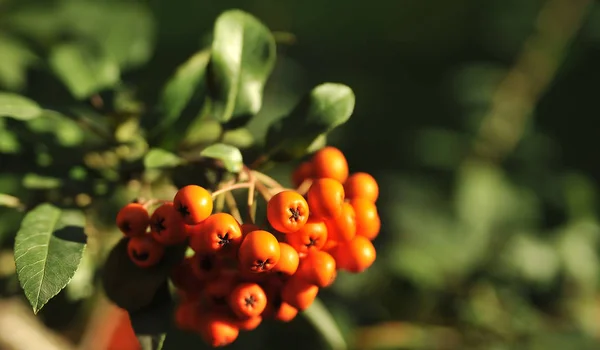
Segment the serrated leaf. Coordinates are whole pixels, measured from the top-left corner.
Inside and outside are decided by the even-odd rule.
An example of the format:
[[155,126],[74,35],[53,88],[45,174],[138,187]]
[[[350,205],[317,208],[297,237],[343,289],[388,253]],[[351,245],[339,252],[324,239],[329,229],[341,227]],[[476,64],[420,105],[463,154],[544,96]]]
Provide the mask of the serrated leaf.
[[209,67],[210,81],[209,87],[213,103],[213,112],[216,119],[222,122],[227,122],[233,118],[253,116],[261,109],[264,86],[273,69],[276,56],[275,40],[268,28],[252,15],[239,10],[231,10],[223,13],[217,18],[214,28],[211,63]]
[[19,282],[33,308],[34,313],[38,312],[47,302],[61,291],[70,281],[78,268],[85,247],[86,237],[84,233],[85,218],[82,212],[75,210],[64,210],[47,203],[38,206],[25,215],[15,240],[15,261]]
[[350,117],[353,111],[355,103],[355,97],[353,91],[346,85],[334,83],[324,83],[312,89],[287,116],[274,122],[268,129],[266,141],[266,150],[273,159],[287,159],[298,158],[304,155],[315,146],[318,148],[319,140],[325,134],[347,121]]
[[117,63],[97,50],[93,50],[87,46],[74,44],[65,44],[55,47],[50,54],[49,63],[54,73],[60,78],[76,99],[84,99],[103,89],[111,87],[117,84],[120,78],[120,72]]
[[144,165],[146,169],[167,168],[173,168],[185,163],[185,160],[174,154],[165,150],[155,148],[150,150],[144,157]]
[[241,153],[239,149],[233,146],[221,143],[217,143],[210,146],[201,151],[200,156],[208,158],[216,159],[222,162],[226,170],[232,173],[238,173],[242,170],[243,166],[243,158]]
[[210,51],[203,50],[198,52],[177,68],[177,70],[171,79],[167,83],[164,88],[159,99],[158,106],[158,113],[147,116],[144,124],[151,128],[151,134],[155,135],[177,122],[188,105],[192,111],[186,114],[186,118],[178,123],[177,130],[185,130],[198,115],[205,100],[205,76],[206,70],[210,57]]
[[42,110],[37,103],[27,98],[17,94],[0,92],[0,117],[9,117],[21,120],[29,120],[41,116]]
[[104,265],[104,270],[102,274],[102,282],[104,290],[108,298],[118,306],[130,312],[139,311],[151,304],[157,293],[167,280],[167,278],[173,266],[182,260],[186,249],[186,245],[178,246],[171,246],[166,248],[164,257],[160,263],[154,266],[147,268],[141,268],[134,264],[129,257],[127,251],[128,238],[123,238],[111,251]]

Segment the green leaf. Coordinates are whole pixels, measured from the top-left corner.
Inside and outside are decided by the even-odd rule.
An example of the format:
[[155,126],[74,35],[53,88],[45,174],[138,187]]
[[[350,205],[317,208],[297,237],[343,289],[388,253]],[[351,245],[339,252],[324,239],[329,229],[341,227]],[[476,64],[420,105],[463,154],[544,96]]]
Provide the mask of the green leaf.
[[166,338],[166,334],[159,334],[157,335],[137,335],[137,338],[140,344],[142,350],[162,350],[164,342]]
[[243,160],[242,155],[239,149],[233,146],[221,143],[217,143],[210,146],[204,149],[199,155],[203,157],[216,159],[222,162],[226,170],[232,173],[238,173],[242,170],[243,166]]
[[67,147],[73,147],[81,145],[86,139],[86,135],[84,131],[77,122],[57,112],[46,110],[41,118],[36,118],[27,122],[27,127],[32,131],[39,134],[51,134],[59,145]]
[[185,160],[170,152],[160,149],[152,149],[144,156],[144,165],[146,169],[167,168],[171,168],[176,167],[184,163]]
[[173,266],[182,260],[187,246],[171,246],[166,248],[165,254],[161,262],[154,266],[147,268],[141,268],[134,264],[129,257],[127,251],[128,238],[123,238],[111,251],[104,265],[104,269],[102,275],[102,282],[104,290],[108,298],[118,306],[131,312],[139,311],[151,304],[166,281],[169,274]]
[[284,159],[297,158],[306,154],[311,148],[318,147],[320,138],[349,119],[353,111],[355,103],[355,97],[353,92],[348,86],[335,83],[324,83],[312,89],[312,91],[304,97],[288,116],[274,122],[268,129],[266,141],[266,150],[273,159]]
[[348,349],[346,342],[332,315],[323,303],[318,299],[316,299],[308,309],[303,312],[303,314],[327,343],[332,350],[343,350]]
[[78,99],[84,99],[103,89],[111,87],[117,84],[120,78],[120,72],[117,63],[97,50],[93,50],[87,46],[74,44],[64,44],[53,49],[50,55],[49,62],[53,71],[63,82],[74,96]]
[[39,175],[33,173],[29,173],[25,175],[22,181],[23,186],[30,189],[52,189],[60,187],[62,183],[62,179],[51,177]]
[[11,90],[19,90],[23,88],[26,82],[26,72],[28,67],[38,59],[29,49],[16,39],[0,33],[0,63],[0,86],[1,86]]
[[0,117],[9,117],[21,120],[29,120],[38,117],[42,112],[42,110],[37,103],[25,97],[16,94],[0,92]]
[[38,206],[26,214],[16,237],[14,249],[15,262],[18,278],[27,298],[32,305],[34,313],[38,312],[47,302],[61,291],[70,281],[78,268],[85,247],[86,237],[84,233],[85,218],[82,212],[74,210],[64,210],[47,203]]
[[231,10],[225,12],[218,17],[215,23],[210,70],[210,82],[209,87],[213,103],[213,110],[215,118],[222,122],[228,122],[231,118],[248,117],[256,114],[261,109],[264,86],[273,69],[276,56],[275,40],[267,27],[251,15],[239,10]]
[[198,52],[177,68],[177,70],[173,76],[164,87],[158,102],[158,113],[148,117],[155,120],[149,120],[146,124],[151,125],[150,122],[154,124],[151,129],[151,134],[154,135],[163,131],[178,120],[188,105],[194,102],[190,109],[194,109],[188,115],[182,126],[183,131],[199,113],[205,99],[205,76],[206,70],[210,57],[210,51],[203,50]]

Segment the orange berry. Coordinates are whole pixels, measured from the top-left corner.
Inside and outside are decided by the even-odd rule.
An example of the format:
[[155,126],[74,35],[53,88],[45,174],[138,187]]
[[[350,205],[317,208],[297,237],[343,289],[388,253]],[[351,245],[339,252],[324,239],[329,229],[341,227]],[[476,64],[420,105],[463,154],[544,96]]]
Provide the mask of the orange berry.
[[338,149],[331,146],[327,146],[316,152],[313,156],[312,161],[316,178],[329,178],[334,179],[341,183],[344,183],[348,177],[349,171],[347,160],[343,153]]
[[307,193],[307,200],[311,213],[314,217],[327,218],[335,218],[341,213],[342,205],[345,199],[345,194],[343,186],[339,181],[328,178],[321,178],[313,181],[313,182]]
[[186,224],[191,225],[197,224],[203,221],[212,214],[213,206],[213,202],[211,194],[207,190],[200,186],[194,185],[187,185],[189,186],[182,187],[176,194],[173,201],[180,216],[182,217]]
[[178,264],[172,269],[170,274],[170,278],[172,282],[178,289],[186,291],[198,291],[203,287],[204,283],[202,279],[197,278],[193,270],[194,270],[193,264],[195,260],[193,256],[190,258],[186,258]]
[[185,225],[178,214],[172,202],[166,202],[156,209],[150,218],[151,232],[154,239],[158,242],[164,245],[173,245],[181,243],[187,239],[186,234]]
[[237,278],[235,274],[229,274],[223,273],[218,276],[218,278],[208,281],[203,292],[205,297],[208,302],[209,306],[215,310],[228,310],[228,299],[231,292],[235,287],[237,283]]
[[205,342],[212,347],[222,347],[233,343],[239,335],[239,329],[229,318],[222,314],[214,312],[199,319],[195,328]]
[[292,174],[292,182],[295,187],[299,187],[306,179],[313,178],[314,174],[314,168],[312,162],[308,161],[304,161],[296,168]]
[[354,208],[348,203],[343,203],[342,207],[342,211],[340,215],[336,218],[324,220],[327,227],[328,239],[340,242],[349,241],[355,236],[357,229],[355,214]]
[[242,239],[242,234],[240,226],[236,219],[232,215],[225,213],[217,213],[211,215],[201,223],[194,226],[190,233],[190,247],[197,252],[204,252],[235,253]]
[[298,253],[306,253],[315,250],[320,250],[325,244],[327,240],[328,234],[326,225],[322,220],[313,218],[311,217],[301,229],[293,233],[287,235],[287,241]]
[[281,295],[282,301],[287,303],[300,311],[306,310],[314,301],[319,291],[319,287],[313,284],[308,283],[304,279],[294,276],[286,282],[281,291]]
[[276,311],[273,318],[281,322],[289,322],[294,319],[297,315],[298,313],[298,309],[285,302],[282,302],[279,307]]
[[267,298],[263,289],[257,283],[241,283],[236,286],[231,293],[228,300],[232,311],[240,318],[249,318],[259,316],[265,309],[267,302]]
[[375,239],[379,233],[381,226],[381,222],[376,205],[371,201],[361,198],[355,198],[350,201],[350,205],[354,208],[356,224],[356,234],[363,236],[371,240]]
[[375,203],[378,198],[379,194],[379,189],[378,185],[376,181],[370,174],[363,172],[358,172],[349,176],[344,184],[345,194],[348,199],[362,198],[371,202]]
[[280,273],[286,275],[290,276],[296,273],[299,263],[299,257],[298,253],[291,245],[286,243],[281,242],[279,243],[280,249],[280,258],[277,264],[273,267],[271,271]]
[[150,223],[150,218],[148,212],[143,205],[136,203],[129,203],[122,208],[118,213],[116,219],[116,224],[119,228],[126,236],[130,237],[143,235],[145,234]]
[[175,323],[178,328],[182,330],[193,330],[195,326],[196,322],[196,309],[197,305],[195,303],[183,302],[177,305],[175,312]]
[[203,281],[214,278],[219,274],[220,268],[220,262],[214,254],[208,253],[195,253],[190,259],[191,270],[193,274],[198,280]]
[[149,236],[137,236],[129,239],[127,246],[128,255],[133,263],[140,267],[145,268],[158,264],[164,255],[164,247]]
[[290,233],[299,230],[307,221],[309,214],[308,204],[302,195],[294,191],[284,190],[273,196],[267,203],[267,218],[272,227],[276,230],[283,233]]
[[340,244],[330,252],[336,261],[339,269],[354,273],[358,273],[362,272],[372,265],[376,259],[376,251],[371,241],[365,237],[357,235],[353,240]]
[[239,249],[238,256],[242,270],[254,272],[264,272],[273,268],[278,262],[280,258],[280,245],[276,238],[269,232],[262,230],[257,230],[249,233],[244,238]]
[[313,251],[308,254],[300,263],[299,267],[295,276],[297,276],[307,282],[322,288],[330,286],[334,282],[336,275],[336,261],[329,253],[322,251]]
[[242,331],[251,331],[255,329],[261,324],[263,320],[261,316],[255,316],[249,318],[237,320],[233,323]]

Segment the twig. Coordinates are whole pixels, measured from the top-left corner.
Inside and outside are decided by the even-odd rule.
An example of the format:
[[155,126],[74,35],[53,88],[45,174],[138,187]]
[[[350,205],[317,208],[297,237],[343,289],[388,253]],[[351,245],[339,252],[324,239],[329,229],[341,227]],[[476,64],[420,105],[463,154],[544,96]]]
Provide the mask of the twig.
[[273,195],[272,191],[261,182],[257,180],[255,184],[256,188],[264,199],[264,200],[268,202],[274,194]]
[[237,204],[235,198],[232,193],[233,192],[227,191],[224,195],[229,210],[232,216],[241,224],[243,223],[243,220],[240,212],[237,206]]
[[470,158],[481,156],[498,161],[500,161],[515,148],[522,136],[528,120],[531,116],[536,104],[555,77],[557,72],[565,57],[567,48],[584,22],[587,13],[593,2],[592,0],[548,0],[540,12],[537,19],[537,32],[527,39],[523,50],[517,59],[515,64],[501,82],[492,98],[492,104],[488,113],[484,117],[474,144],[474,151]]
[[296,190],[299,194],[304,195],[307,193],[311,186],[313,181],[312,179],[305,179]]
[[4,206],[14,208],[18,210],[23,210],[25,209],[25,205],[20,201],[20,199],[14,196],[6,194],[0,193],[0,206]]
[[143,207],[147,209],[159,204],[162,204],[170,202],[169,200],[157,199],[150,199],[143,202],[142,203]]
[[271,177],[263,173],[256,171],[251,171],[251,174],[259,181],[270,187],[275,188],[283,188],[285,187]]
[[212,193],[212,195],[213,199],[220,195],[220,194],[227,193],[231,191],[236,189],[247,188],[251,187],[251,184],[247,182],[243,183],[240,183],[231,185],[220,189]]
[[255,216],[256,214],[254,204],[255,191],[256,183],[256,179],[251,171],[248,172],[250,186],[248,191],[247,200],[247,204],[248,216],[251,224],[255,224]]

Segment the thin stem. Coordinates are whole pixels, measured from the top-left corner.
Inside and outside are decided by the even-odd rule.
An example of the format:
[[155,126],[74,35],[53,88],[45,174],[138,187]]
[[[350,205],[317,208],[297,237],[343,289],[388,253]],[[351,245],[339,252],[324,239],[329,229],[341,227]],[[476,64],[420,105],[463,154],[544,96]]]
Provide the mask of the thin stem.
[[273,195],[273,194],[269,188],[265,186],[262,182],[258,181],[257,180],[255,184],[256,188],[264,199],[264,200],[268,202],[271,198]]
[[256,171],[252,171],[251,174],[259,181],[270,187],[277,188],[283,188],[285,187],[271,177],[263,173]]
[[232,193],[232,192],[228,191],[224,193],[225,200],[226,202],[228,207],[231,214],[240,224],[243,223],[242,217],[237,205],[235,198]]
[[269,157],[265,155],[262,155],[253,162],[248,168],[255,169],[259,167],[265,163],[267,160],[268,162]]
[[220,194],[227,193],[233,190],[238,189],[244,188],[248,188],[252,185],[248,182],[244,182],[246,183],[240,183],[231,185],[220,189],[212,193],[212,195],[213,199],[220,195]]
[[250,172],[248,172],[250,186],[248,191],[247,202],[247,206],[248,214],[250,221],[250,223],[254,224],[255,222],[255,210],[253,210],[254,206],[254,200],[256,183],[256,179],[253,174],[250,170]]
[[296,190],[299,194],[304,195],[307,193],[311,186],[313,181],[312,179],[305,179]]
[[148,199],[150,200],[143,201],[141,200],[140,202],[143,206],[144,208],[148,209],[156,205],[162,204],[170,202],[169,200],[159,199]]
[[26,207],[24,205],[20,200],[20,199],[14,196],[6,194],[0,193],[0,206],[4,206],[14,208],[18,210],[22,210]]

